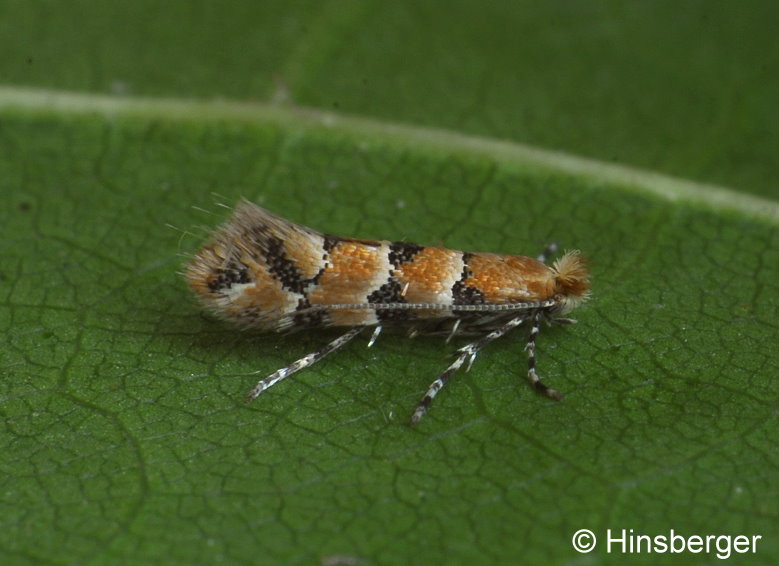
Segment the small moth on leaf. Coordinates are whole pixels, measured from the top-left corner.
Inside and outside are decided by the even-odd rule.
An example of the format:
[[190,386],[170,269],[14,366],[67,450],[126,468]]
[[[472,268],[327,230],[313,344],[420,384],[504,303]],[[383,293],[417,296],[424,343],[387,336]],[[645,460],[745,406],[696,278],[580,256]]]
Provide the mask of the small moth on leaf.
[[235,209],[232,218],[215,232],[210,240],[191,260],[184,273],[188,284],[212,313],[239,326],[279,332],[328,327],[345,327],[349,330],[325,346],[262,379],[247,396],[251,401],[276,383],[309,366],[348,343],[367,327],[374,328],[368,346],[372,345],[385,326],[405,326],[410,334],[433,333],[480,335],[478,339],[456,350],[453,363],[433,381],[411,417],[411,424],[417,424],[448,379],[468,361],[468,370],[481,349],[525,322],[531,326],[526,348],[528,355],[528,377],[534,389],[553,399],[561,399],[560,393],[541,382],[535,368],[535,349],[541,321],[566,324],[576,321],[562,316],[577,308],[589,295],[589,274],[579,251],[568,251],[550,266],[545,264],[546,256],[557,250],[554,245],[537,259],[523,256],[465,252],[404,242],[376,241],[326,235],[284,219],[244,199]]

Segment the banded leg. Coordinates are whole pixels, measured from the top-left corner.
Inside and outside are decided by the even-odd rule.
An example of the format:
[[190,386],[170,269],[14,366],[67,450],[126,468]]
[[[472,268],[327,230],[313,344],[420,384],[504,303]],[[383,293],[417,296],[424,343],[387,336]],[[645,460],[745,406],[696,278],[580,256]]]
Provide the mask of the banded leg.
[[348,332],[329,343],[322,348],[301,358],[287,366],[280,369],[260,381],[251,391],[245,400],[249,402],[255,399],[266,390],[280,381],[293,374],[315,363],[334,351],[340,348],[346,344],[359,334],[365,327],[360,326],[350,329]]
[[491,332],[482,338],[457,350],[458,356],[452,364],[432,382],[424,397],[418,405],[411,418],[411,425],[416,425],[422,418],[435,397],[443,387],[451,376],[459,370],[465,362],[470,358],[469,369],[475,359],[479,351],[493,341],[501,337],[528,319],[528,315],[524,313],[509,321],[501,327]]
[[[536,339],[540,330],[541,312],[537,312],[533,318],[533,325],[525,348],[528,353],[528,378],[535,390],[554,400],[561,400],[562,396],[559,392],[543,383],[540,379],[536,372],[536,360],[535,356],[536,346]],[[565,320],[566,322],[570,319],[558,319],[561,321]]]

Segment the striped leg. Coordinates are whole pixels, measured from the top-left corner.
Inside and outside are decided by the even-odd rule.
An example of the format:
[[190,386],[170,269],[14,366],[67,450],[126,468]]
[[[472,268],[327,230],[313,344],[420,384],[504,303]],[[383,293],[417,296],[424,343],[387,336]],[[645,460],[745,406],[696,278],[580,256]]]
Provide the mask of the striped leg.
[[524,322],[528,317],[527,313],[523,313],[509,321],[501,327],[491,332],[482,338],[457,350],[458,355],[454,362],[442,373],[432,383],[411,417],[411,425],[416,425],[422,418],[435,397],[443,387],[451,376],[460,369],[466,360],[470,359],[469,364],[469,369],[475,359],[479,351],[493,341],[499,338]]
[[[525,348],[528,353],[528,377],[534,389],[550,398],[558,401],[562,399],[562,395],[557,391],[549,387],[542,382],[536,372],[536,360],[535,356],[536,346],[536,339],[540,329],[541,312],[537,312],[533,318],[533,325],[531,329],[527,344]],[[558,319],[567,321],[569,319]]]
[[359,334],[365,327],[359,326],[351,329],[345,334],[337,338],[319,350],[309,354],[287,366],[278,370],[260,381],[248,395],[246,401],[248,402],[255,399],[266,390],[278,382],[295,373],[315,363],[334,351],[340,348],[346,344]]

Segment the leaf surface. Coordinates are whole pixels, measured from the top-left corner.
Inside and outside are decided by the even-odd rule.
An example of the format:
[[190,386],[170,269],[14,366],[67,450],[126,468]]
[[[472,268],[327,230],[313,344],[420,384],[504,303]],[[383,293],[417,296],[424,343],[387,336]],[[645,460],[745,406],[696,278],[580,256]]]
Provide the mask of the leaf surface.
[[[624,563],[625,556],[604,547],[607,530],[632,529],[639,534],[763,535],[749,562],[770,564],[779,556],[776,429],[777,425],[779,206],[772,201],[713,185],[769,175],[776,164],[756,153],[716,172],[677,166],[689,156],[680,145],[654,161],[631,160],[641,147],[657,147],[656,129],[638,127],[618,166],[586,158],[608,156],[609,135],[590,130],[593,152],[539,138],[516,123],[507,97],[522,90],[497,80],[511,59],[497,38],[491,47],[454,41],[453,34],[469,34],[421,11],[411,20],[426,34],[390,25],[402,16],[378,4],[270,10],[265,17],[227,2],[235,34],[218,25],[202,40],[177,41],[207,15],[167,11],[149,31],[164,65],[144,51],[132,67],[132,28],[154,19],[140,7],[134,15],[98,7],[94,16],[117,34],[77,33],[55,11],[56,33],[41,37],[39,48],[53,57],[61,41],[78,36],[69,65],[48,63],[54,77],[35,69],[9,66],[7,87],[0,89],[0,241],[0,412],[1,562],[5,564],[144,563],[392,564],[418,563],[501,564]],[[583,250],[593,263],[593,299],[574,313],[580,322],[572,327],[543,329],[538,350],[540,374],[567,397],[557,404],[535,395],[525,383],[524,334],[516,332],[485,350],[469,373],[457,374],[416,429],[405,423],[430,381],[445,367],[451,347],[438,338],[383,336],[370,351],[360,341],[245,405],[242,398],[258,378],[321,346],[331,334],[266,335],[236,331],[203,315],[178,274],[184,260],[229,212],[213,203],[235,204],[242,195],[300,223],[343,236],[398,239],[468,250],[534,254],[551,239]],[[139,96],[121,97],[34,90],[19,85],[102,91],[115,70]],[[521,15],[484,13],[473,20],[475,38],[492,29],[506,39]],[[562,140],[552,109],[527,93],[516,102],[541,111],[536,119]],[[571,548],[572,534],[583,527],[596,532],[600,546],[587,556]],[[451,64],[458,59],[469,79],[447,99],[436,84],[455,86]],[[722,135],[709,134],[702,153],[738,152]],[[284,88],[298,105],[243,103],[243,98],[275,99]],[[2,35],[9,61],[32,44]],[[43,24],[32,9],[9,5],[15,19],[26,13],[29,31]],[[394,47],[384,59],[370,52],[369,33]],[[675,555],[680,563],[712,563],[716,553]],[[568,42],[562,23],[536,38]],[[280,64],[257,44],[247,49],[251,37],[285,54]],[[363,94],[349,87],[373,61]],[[762,26],[737,19],[753,33],[740,32],[758,43]],[[480,48],[496,55],[479,75]],[[613,16],[588,19],[615,33]],[[658,554],[638,554],[630,562],[655,564]],[[776,187],[767,182],[748,191],[768,195]],[[412,49],[420,41],[418,61],[396,49]],[[610,125],[596,108],[586,118]],[[184,100],[220,94],[227,101]],[[572,155],[517,142],[569,149]],[[665,175],[688,172],[697,183]],[[433,88],[414,83],[428,72]],[[672,24],[678,35],[692,15]],[[660,72],[637,73],[648,83]],[[557,72],[575,83],[575,72]]]

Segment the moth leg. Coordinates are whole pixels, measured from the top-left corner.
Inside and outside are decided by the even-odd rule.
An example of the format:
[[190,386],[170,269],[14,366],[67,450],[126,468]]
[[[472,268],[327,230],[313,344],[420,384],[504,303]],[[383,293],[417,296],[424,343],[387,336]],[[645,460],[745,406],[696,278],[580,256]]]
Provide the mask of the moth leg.
[[383,330],[383,326],[379,325],[378,324],[375,328],[373,333],[367,345],[368,348],[372,347],[376,340],[379,336]]
[[528,315],[524,313],[508,321],[508,322],[501,327],[495,330],[478,340],[456,350],[457,357],[451,365],[432,382],[423,398],[415,410],[411,418],[411,425],[416,425],[422,418],[435,397],[443,387],[451,376],[460,369],[466,360],[470,359],[472,364],[479,351],[493,341],[501,337],[528,319]]
[[549,387],[542,382],[536,372],[536,360],[535,356],[537,335],[539,334],[540,328],[541,313],[537,312],[533,318],[533,323],[528,340],[525,348],[528,353],[528,378],[535,390],[550,398],[558,401],[562,399],[562,395],[554,389]]
[[461,319],[457,318],[452,328],[450,333],[447,338],[445,342],[448,344],[450,341],[456,334],[458,330],[461,323]]
[[556,242],[550,242],[542,251],[537,257],[536,259],[544,263],[554,254],[556,253],[559,248],[559,244]]
[[246,399],[247,403],[255,399],[266,390],[278,382],[295,373],[315,363],[334,351],[345,345],[360,333],[365,327],[359,326],[351,329],[346,333],[326,345],[322,348],[301,358],[287,366],[280,369],[258,382],[248,395]]

